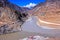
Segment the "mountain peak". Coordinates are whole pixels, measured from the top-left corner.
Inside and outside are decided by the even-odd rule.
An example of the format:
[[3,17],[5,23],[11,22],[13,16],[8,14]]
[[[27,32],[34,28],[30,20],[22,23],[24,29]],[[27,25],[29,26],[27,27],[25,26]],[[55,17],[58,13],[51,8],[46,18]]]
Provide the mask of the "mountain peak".
[[60,0],[46,0],[46,2],[53,2],[60,1]]

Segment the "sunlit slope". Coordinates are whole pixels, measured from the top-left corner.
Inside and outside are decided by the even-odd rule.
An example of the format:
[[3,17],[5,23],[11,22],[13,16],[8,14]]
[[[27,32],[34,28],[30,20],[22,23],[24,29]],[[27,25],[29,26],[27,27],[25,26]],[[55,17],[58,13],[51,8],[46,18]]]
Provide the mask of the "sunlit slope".
[[44,3],[39,4],[32,10],[31,11],[32,15],[33,15],[37,16],[38,20],[39,21],[37,21],[40,26],[45,26],[53,28],[60,28],[60,1],[58,0],[52,0],[54,1],[50,0],[48,0]]

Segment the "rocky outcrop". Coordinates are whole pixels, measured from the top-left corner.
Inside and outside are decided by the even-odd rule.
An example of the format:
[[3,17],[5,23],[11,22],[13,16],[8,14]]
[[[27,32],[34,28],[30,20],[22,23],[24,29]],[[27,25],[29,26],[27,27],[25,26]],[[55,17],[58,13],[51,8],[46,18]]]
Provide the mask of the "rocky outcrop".
[[28,13],[25,11],[29,10],[26,8],[20,7],[16,5],[9,2],[7,1],[9,0],[0,0],[0,34],[4,34],[13,32],[18,31],[20,30],[21,26],[28,18]]

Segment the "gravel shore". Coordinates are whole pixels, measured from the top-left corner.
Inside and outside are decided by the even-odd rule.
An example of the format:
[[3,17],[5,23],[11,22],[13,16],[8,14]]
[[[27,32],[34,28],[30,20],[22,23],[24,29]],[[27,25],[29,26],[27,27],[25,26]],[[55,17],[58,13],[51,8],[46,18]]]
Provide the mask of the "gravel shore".
[[[0,35],[0,40],[17,40],[30,36],[34,35],[32,36],[38,35],[38,33],[34,33],[21,31],[22,32],[17,32],[8,34]],[[39,35],[40,35],[40,34],[39,33]]]

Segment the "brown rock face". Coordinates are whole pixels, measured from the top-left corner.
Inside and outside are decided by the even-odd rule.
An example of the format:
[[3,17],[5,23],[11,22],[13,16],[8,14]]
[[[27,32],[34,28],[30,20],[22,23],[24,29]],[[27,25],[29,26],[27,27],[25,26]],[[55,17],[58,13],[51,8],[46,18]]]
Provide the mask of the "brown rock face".
[[38,4],[32,11],[31,9],[32,13],[31,11],[32,15],[36,15],[38,18],[39,24],[42,26],[47,26],[53,28],[60,28],[60,0],[46,0],[46,2]]
[[[13,4],[13,5],[6,0],[0,0],[0,34],[10,33],[11,32],[19,31],[19,29],[20,29],[21,25],[24,23],[28,17],[27,18],[28,14],[26,13],[26,11],[24,12],[22,10],[24,9],[22,9],[21,8]],[[20,8],[20,9],[17,9],[17,8]],[[15,8],[16,6],[17,8]],[[8,4],[7,4],[8,3]],[[14,7],[14,8],[13,7]],[[21,11],[22,11],[22,12]]]

